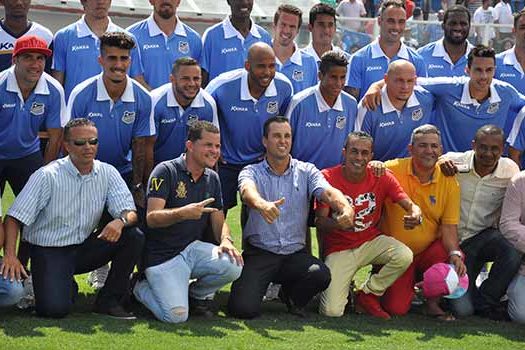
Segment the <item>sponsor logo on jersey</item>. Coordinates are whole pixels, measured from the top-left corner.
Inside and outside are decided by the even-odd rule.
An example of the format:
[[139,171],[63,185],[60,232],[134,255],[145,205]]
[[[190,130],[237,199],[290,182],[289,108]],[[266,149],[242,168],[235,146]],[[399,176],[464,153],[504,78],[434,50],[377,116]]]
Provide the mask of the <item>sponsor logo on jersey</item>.
[[464,104],[459,101],[454,101],[453,105],[456,107],[458,107],[469,110],[471,108],[468,105]]
[[379,127],[380,128],[388,127],[390,126],[394,126],[395,124],[395,122],[394,121],[391,121],[387,122],[380,122]]
[[2,106],[2,108],[12,108],[16,107],[16,103],[8,104],[9,103],[4,103]]
[[136,113],[132,111],[124,111],[122,118],[122,121],[126,124],[132,124],[135,120]]
[[428,67],[429,71],[431,69],[444,69],[444,66],[443,65],[435,64],[429,64]]
[[321,123],[319,122],[307,122],[305,125],[305,127],[309,128],[318,127],[322,127]]
[[231,47],[233,48],[224,48],[221,50],[221,54],[225,54],[229,53],[236,52],[238,51],[236,47]]
[[367,72],[371,71],[382,70],[383,70],[383,67],[381,66],[367,66],[366,69]]
[[103,114],[98,112],[90,112],[87,114],[88,118],[103,117]]
[[499,78],[503,78],[516,77],[516,74],[512,73],[501,73],[499,76]]
[[274,114],[278,112],[278,102],[276,101],[270,101],[272,102],[268,102],[267,109],[267,113]]
[[39,116],[39,115],[43,115],[45,111],[45,106],[43,103],[33,102],[33,103],[30,108],[30,112],[31,114]]
[[419,121],[423,116],[423,112],[422,108],[415,109],[417,110],[412,111],[412,113],[411,117],[413,121]]
[[499,102],[495,103],[491,103],[487,109],[487,113],[492,114],[496,113],[499,109]]
[[299,81],[297,82],[303,81],[304,77],[304,72],[300,70],[294,70],[292,74],[292,79],[295,81]]
[[341,129],[343,129],[345,127],[347,118],[345,117],[347,116],[337,116],[336,121],[336,125],[335,123],[336,128]]
[[153,49],[160,48],[160,45],[156,44],[145,44],[144,43],[143,48],[144,51],[149,49]]
[[187,123],[185,123],[189,126],[199,120],[199,117],[198,116],[194,114],[189,114],[191,115],[188,115]]
[[236,112],[248,112],[248,108],[245,107],[233,106],[231,107],[231,111]]
[[184,54],[188,54],[190,50],[189,49],[189,43],[185,41],[180,41],[178,45],[178,51]]
[[90,46],[88,45],[75,45],[71,47],[71,51],[73,52],[77,51],[82,50],[90,49]]

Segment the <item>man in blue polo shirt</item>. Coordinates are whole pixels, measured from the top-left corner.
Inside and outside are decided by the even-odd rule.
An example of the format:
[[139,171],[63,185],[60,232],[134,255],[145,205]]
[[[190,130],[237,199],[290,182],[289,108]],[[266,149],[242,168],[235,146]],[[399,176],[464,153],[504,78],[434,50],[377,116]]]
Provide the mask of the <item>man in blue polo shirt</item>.
[[272,46],[276,56],[277,65],[278,70],[286,76],[291,82],[295,93],[317,84],[317,77],[318,67],[314,58],[300,50],[294,40],[299,32],[302,22],[302,12],[298,7],[288,4],[284,4],[279,6],[274,16],[274,33]]
[[291,153],[293,157],[299,160],[313,163],[319,170],[341,164],[342,158],[341,150],[348,134],[353,130],[357,113],[357,102],[352,96],[343,91],[348,62],[343,54],[337,51],[327,51],[321,58],[319,77],[320,83],[297,94],[293,97],[287,112],[286,116],[290,121],[294,138]]
[[385,161],[398,158],[404,158],[409,156],[407,146],[410,142],[412,131],[419,126],[430,123],[432,117],[434,105],[434,99],[431,93],[420,87],[415,87],[416,79],[415,67],[410,62],[403,60],[398,60],[391,63],[385,76],[385,85],[381,91],[381,106],[373,110],[369,110],[359,103],[355,130],[365,131],[374,138],[374,159]]
[[154,156],[155,164],[176,158],[185,151],[188,130],[191,124],[199,120],[206,120],[218,126],[217,108],[214,99],[205,91],[201,87],[201,70],[196,59],[184,57],[176,60],[170,77],[171,83],[165,84],[151,92],[153,103],[153,110],[157,135],[154,150]]
[[356,98],[361,99],[371,84],[382,79],[388,68],[388,64],[393,60],[404,59],[413,63],[416,68],[416,73],[418,77],[426,77],[426,69],[423,59],[412,49],[406,46],[400,41],[405,29],[406,19],[405,4],[400,0],[388,0],[382,3],[378,19],[378,23],[380,27],[380,34],[379,38],[368,45],[359,50],[353,55],[349,65],[350,76],[347,84],[350,88],[350,93]]
[[222,152],[222,160],[219,164],[219,173],[221,180],[224,208],[228,210],[236,205],[237,180],[239,172],[245,165],[257,162],[262,159],[264,152],[262,141],[262,127],[267,119],[274,116],[284,115],[290,101],[293,91],[291,83],[283,74],[276,72],[275,56],[271,47],[264,43],[255,43],[249,50],[245,68],[224,73],[210,82],[206,89],[216,101],[221,134]]
[[470,28],[471,15],[466,7],[459,5],[454,5],[445,11],[442,25],[444,32],[443,38],[428,44],[418,50],[418,52],[424,60],[426,66],[426,70],[429,77],[452,76],[461,76],[465,75],[465,69],[467,62],[467,56],[473,46],[468,42],[467,38],[469,34]]
[[173,63],[179,58],[189,56],[199,61],[201,56],[202,44],[200,36],[197,32],[182,22],[175,13],[180,3],[180,0],[151,0],[150,2],[153,6],[153,13],[146,19],[132,25],[126,29],[135,36],[140,54],[144,70],[144,78],[147,84],[152,88],[156,88],[168,82]]
[[[67,101],[72,90],[79,83],[101,72],[101,68],[97,60],[100,55],[100,37],[106,32],[125,31],[113,23],[108,16],[108,12],[111,4],[111,0],[81,0],[84,10],[84,15],[77,21],[58,31],[55,35],[53,44],[54,46],[53,55],[52,74],[64,87],[66,98]],[[132,60],[130,72],[130,76],[138,80],[143,84],[143,69],[138,50],[134,49],[131,56]]]
[[271,38],[270,34],[255,22],[250,16],[253,6],[254,0],[226,0],[231,10],[231,15],[227,17],[221,22],[207,29],[203,35],[203,50],[201,60],[201,64],[203,71],[203,79],[204,85],[222,73],[235,69],[242,68],[247,58],[249,48],[255,43],[261,41],[271,45]]

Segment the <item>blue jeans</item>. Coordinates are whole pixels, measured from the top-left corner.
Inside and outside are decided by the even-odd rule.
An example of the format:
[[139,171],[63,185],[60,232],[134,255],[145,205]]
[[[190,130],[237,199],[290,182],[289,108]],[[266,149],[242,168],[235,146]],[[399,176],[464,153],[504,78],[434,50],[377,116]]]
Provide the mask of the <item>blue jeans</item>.
[[[188,293],[191,298],[204,300],[213,298],[215,292],[227,284],[235,280],[240,276],[242,268],[232,261],[227,254],[218,255],[218,246],[197,240],[191,243],[179,254],[164,263],[150,267],[145,270],[146,279],[138,282],[133,291],[136,298],[142,303],[161,321],[172,323],[178,323],[187,321],[189,308]],[[189,286],[189,279],[197,280]]]
[[[12,282],[8,279],[4,279],[4,278],[0,276],[0,307],[10,306],[15,304],[23,297],[24,293],[24,289],[22,283],[16,281]],[[0,259],[0,266],[2,262],[2,259]]]
[[[507,288],[519,269],[521,262],[521,255],[501,234],[497,229],[489,228],[468,239],[461,244],[461,249],[466,254],[465,263],[469,280],[469,287],[467,293],[462,297],[455,300],[451,300],[451,305],[456,315],[462,317],[472,315],[474,312],[499,306],[501,297],[506,293]],[[488,278],[477,288],[475,283],[478,275],[486,262],[493,262]]]
[[520,323],[525,324],[525,275],[517,274],[511,283],[507,291],[507,294],[509,298],[508,311],[509,315],[513,321]]

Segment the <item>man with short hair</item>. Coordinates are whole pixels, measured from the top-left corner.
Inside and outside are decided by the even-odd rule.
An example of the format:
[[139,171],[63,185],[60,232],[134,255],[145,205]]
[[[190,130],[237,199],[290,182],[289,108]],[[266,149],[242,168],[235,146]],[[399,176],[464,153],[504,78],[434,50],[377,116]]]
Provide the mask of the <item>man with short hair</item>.
[[330,272],[323,262],[309,254],[305,246],[307,219],[310,199],[312,196],[328,204],[336,214],[336,222],[343,228],[353,228],[354,211],[341,192],[330,186],[313,164],[299,161],[291,157],[292,131],[288,119],[281,117],[273,117],[265,121],[262,141],[266,150],[264,161],[248,166],[242,170],[239,176],[239,190],[243,201],[249,208],[248,219],[243,231],[244,249],[243,253],[244,265],[240,278],[233,283],[228,305],[228,312],[234,317],[250,319],[260,315],[262,300],[270,282],[281,283],[280,298],[287,306],[290,313],[305,317],[304,308],[315,295],[325,289],[330,284]]
[[[510,0],[500,0],[494,7],[494,22],[498,24],[505,24],[512,25],[514,19],[513,16],[513,11],[510,4]],[[498,28],[498,39],[504,39],[512,35],[512,28],[500,27],[502,28]]]
[[221,181],[224,208],[226,211],[237,204],[237,181],[239,173],[246,165],[258,162],[264,157],[264,147],[262,143],[262,127],[268,118],[284,114],[291,98],[293,89],[291,83],[282,73],[276,72],[275,54],[268,44],[258,42],[252,45],[249,50],[245,68],[236,70],[222,74],[210,82],[206,89],[216,101],[221,135],[221,149],[222,159],[219,163],[219,174]]
[[148,85],[153,89],[157,88],[169,82],[169,78],[173,63],[180,57],[191,57],[198,61],[200,60],[202,48],[202,44],[200,36],[197,32],[180,20],[176,13],[181,0],[149,0],[153,7],[152,14],[146,19],[138,22],[128,27],[127,30],[136,37],[136,44],[139,50],[144,70],[144,79]]
[[370,264],[381,265],[381,269],[368,277],[356,297],[356,310],[370,314],[375,317],[389,319],[390,315],[380,307],[380,298],[385,291],[408,267],[412,261],[412,251],[402,243],[391,237],[383,235],[378,228],[384,201],[387,197],[402,207],[407,213],[403,218],[406,229],[410,229],[421,224],[422,214],[419,208],[408,197],[392,173],[388,172],[383,176],[377,177],[368,165],[373,157],[373,139],[368,133],[358,131],[349,134],[342,152],[344,156],[343,164],[321,171],[330,184],[341,191],[347,198],[355,210],[354,227],[351,231],[337,225],[328,206],[322,203],[316,204],[316,226],[323,239],[325,262],[332,274],[331,282],[328,288],[322,293],[319,310],[321,314],[333,317],[339,317],[343,315],[354,276],[359,269]]
[[274,16],[273,29],[273,38],[272,47],[276,57],[277,69],[287,77],[291,81],[295,94],[307,88],[317,84],[317,74],[318,68],[315,59],[311,56],[300,50],[294,40],[297,36],[300,30],[302,22],[302,12],[298,7],[288,4],[284,4],[279,6]]
[[[452,307],[457,316],[468,316],[473,314],[494,319],[504,319],[507,311],[501,309],[500,300],[505,294],[508,286],[519,269],[521,262],[521,255],[501,234],[498,228],[502,203],[507,186],[513,176],[519,172],[518,166],[509,158],[501,157],[504,149],[505,137],[502,129],[494,125],[486,125],[478,129],[472,142],[472,150],[465,152],[450,152],[444,155],[440,161],[442,171],[447,174],[457,174],[461,192],[461,212],[458,230],[461,250],[466,254],[465,263],[469,277],[469,287],[467,293],[457,300],[451,300]],[[476,285],[476,279],[482,268],[487,262],[493,262],[487,279],[483,281],[479,288]]]
[[201,60],[201,64],[203,71],[203,86],[222,73],[237,69],[242,68],[247,58],[249,49],[254,43],[261,42],[271,45],[271,35],[262,27],[256,24],[254,20],[250,17],[255,0],[226,0],[231,10],[231,15],[226,17],[223,21],[208,28],[204,33],[202,38],[203,44],[203,48]]
[[342,0],[338,5],[336,9],[337,16],[344,18],[343,23],[343,29],[358,31],[362,26],[362,22],[349,20],[349,18],[356,18],[365,17],[367,13],[364,5],[361,0]]
[[[156,166],[149,180],[148,193],[146,243],[144,256],[145,280],[139,281],[134,288],[134,294],[160,321],[174,323],[185,322],[189,315],[211,315],[210,306],[215,292],[227,284],[238,278],[241,273],[242,257],[233,245],[230,230],[226,223],[222,207],[221,191],[218,175],[213,170],[220,155],[220,137],[218,128],[207,121],[196,121],[190,125],[186,147],[187,151],[176,159],[165,161]],[[202,242],[207,229],[211,229],[219,245]],[[190,280],[196,280],[188,286]]]
[[217,107],[214,99],[205,91],[201,87],[201,69],[195,58],[183,57],[176,60],[169,78],[172,82],[163,85],[151,92],[153,103],[153,111],[157,136],[154,149],[154,161],[155,165],[163,161],[174,159],[184,152],[189,126],[198,120],[206,120],[218,126]]
[[[93,122],[82,118],[69,121],[64,130],[64,147],[69,155],[37,170],[32,176],[9,210],[6,222],[6,237],[4,261],[2,267],[2,275],[18,279],[27,274],[15,255],[16,243],[19,230],[24,225],[23,236],[30,245],[32,275],[37,315],[45,317],[61,318],[69,313],[78,291],[73,275],[86,273],[111,261],[111,268],[107,282],[97,295],[94,312],[121,319],[134,319],[134,315],[123,308],[122,302],[129,292],[129,277],[141,253],[144,239],[141,231],[132,227],[138,222],[132,197],[124,182],[116,169],[108,164],[95,160],[98,144],[97,130]],[[112,220],[99,230],[95,230],[105,208],[109,211]]]
[[496,55],[496,67],[495,78],[507,82],[516,88],[520,93],[525,94],[525,9],[524,9],[514,15],[514,20],[513,31],[515,39],[515,45],[510,49]]
[[418,54],[423,58],[425,64],[428,77],[453,76],[462,76],[466,74],[465,69],[469,52],[473,47],[467,40],[470,30],[470,26],[471,16],[469,11],[464,7],[460,5],[455,5],[445,10],[442,26],[444,34],[442,38],[436,41],[429,43],[418,50]]

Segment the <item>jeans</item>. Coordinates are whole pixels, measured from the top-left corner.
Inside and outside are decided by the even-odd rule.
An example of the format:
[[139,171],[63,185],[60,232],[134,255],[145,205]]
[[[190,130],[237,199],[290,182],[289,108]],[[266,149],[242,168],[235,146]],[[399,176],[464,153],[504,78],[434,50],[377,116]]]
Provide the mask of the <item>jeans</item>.
[[[501,234],[497,229],[489,228],[482,231],[476,235],[466,240],[461,244],[461,248],[466,255],[465,262],[469,279],[469,287],[467,293],[462,297],[455,300],[451,300],[451,305],[456,315],[462,317],[472,315],[475,311],[485,310],[499,305],[501,297],[505,294],[507,288],[519,269],[521,261],[521,255]],[[485,263],[493,261],[488,277],[478,289],[475,283],[477,277]]]
[[[15,304],[23,297],[24,293],[24,288],[21,282],[15,281],[11,282],[9,279],[5,279],[0,275],[0,307],[10,306]],[[3,260],[0,257],[0,266]]]
[[[242,268],[235,263],[227,254],[218,255],[218,246],[197,240],[189,244],[182,252],[171,259],[158,265],[148,267],[145,271],[146,279],[138,282],[133,291],[136,298],[142,303],[161,321],[171,323],[185,322],[188,318],[189,298],[204,300],[212,299],[215,292],[227,284],[235,280],[240,276]],[[190,279],[197,279],[194,283],[188,286]]]
[[517,274],[510,284],[508,289],[507,294],[509,298],[508,309],[508,313],[511,319],[516,322],[520,323],[525,324],[525,275]]

